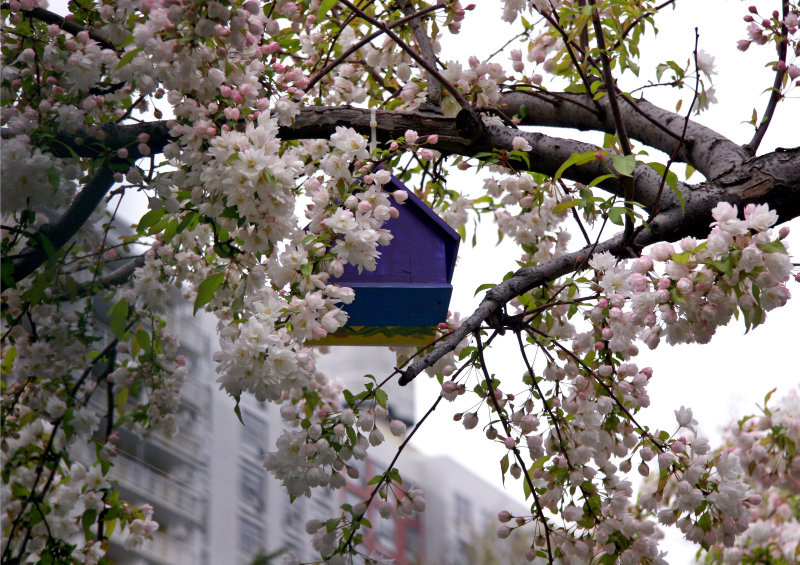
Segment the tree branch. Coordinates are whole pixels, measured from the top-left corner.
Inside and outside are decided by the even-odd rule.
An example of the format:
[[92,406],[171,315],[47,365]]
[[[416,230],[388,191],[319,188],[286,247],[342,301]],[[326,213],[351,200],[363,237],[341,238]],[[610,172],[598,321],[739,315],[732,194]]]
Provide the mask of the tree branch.
[[[601,61],[603,80],[615,127],[615,133],[620,142],[620,146],[624,156],[632,155],[632,149],[623,118],[618,104],[616,84],[612,72],[604,37],[604,32],[600,20],[600,15],[595,0],[587,0],[592,9],[592,20]],[[625,215],[625,239],[630,239],[633,234],[633,227],[632,204],[635,198],[634,177],[627,176],[622,178],[624,197],[624,206],[630,213]]]
[[[707,178],[712,179],[736,167],[752,156],[744,148],[718,133],[693,121],[689,121],[683,146],[681,140],[685,117],[658,107],[643,99],[637,101],[624,97],[631,109],[624,106],[620,108],[630,137],[670,155],[676,152],[677,160],[691,165]],[[559,127],[569,127],[584,131],[600,131],[613,134],[614,128],[607,96],[597,101],[607,111],[605,118],[586,109],[591,102],[591,97],[585,94],[561,93],[554,95],[543,93],[514,92],[503,95],[500,102],[507,114],[522,116],[521,107],[525,106],[527,112],[519,125]],[[642,112],[633,111],[633,106]],[[660,123],[661,127],[653,126]]]
[[[343,62],[359,49],[384,33],[382,29],[368,35],[361,40],[355,43],[342,52],[338,57],[329,63],[322,69],[314,74],[309,80],[309,84],[306,88],[307,92],[318,82],[334,68]],[[422,9],[416,12],[411,13],[405,17],[389,24],[387,27],[391,29],[409,22],[414,22],[419,18],[426,14],[438,9],[444,8],[444,4],[437,4]]]
[[[431,40],[428,36],[419,18],[416,18],[410,21],[410,26],[419,46],[423,58],[430,66],[435,67],[436,63],[436,57]],[[427,98],[426,103],[427,107],[423,109],[441,112],[441,85],[435,76],[427,72]],[[399,4],[404,13],[408,16],[412,15],[414,11],[408,0],[399,0]]]
[[[752,155],[754,155],[768,129],[778,103],[782,97],[781,89],[783,85],[783,81],[786,74],[786,65],[788,34],[788,30],[784,22],[781,26],[781,34],[783,38],[777,45],[778,62],[775,67],[776,71],[775,78],[765,113],[751,141],[743,147]],[[787,0],[782,0],[782,15],[783,21],[788,15],[789,8]]]
[[[88,32],[90,38],[97,42],[100,47],[116,51],[117,49],[114,45],[110,43],[104,38],[98,35],[93,31],[86,29],[73,21],[69,21],[57,14],[42,8],[37,7],[30,10],[19,10],[26,16],[41,21],[47,24],[55,24],[65,31],[73,35],[77,35],[84,31]],[[5,9],[10,9],[10,3],[5,2],[0,4],[0,8]]]
[[388,27],[378,20],[370,16],[353,4],[348,0],[339,0],[360,17],[380,29],[387,35],[402,49],[411,56],[414,60],[451,93],[462,108],[468,108],[469,104],[462,94],[439,73],[435,66],[428,63],[425,58],[419,55]]
[[[105,162],[94,174],[75,198],[61,218],[55,224],[46,224],[35,234],[31,238],[31,243],[13,263],[14,269],[12,276],[15,282],[21,281],[33,272],[48,259],[47,249],[51,246],[57,251],[67,243],[85,223],[113,185],[114,181],[114,174],[109,164]],[[50,246],[46,245],[45,240],[49,241]]]

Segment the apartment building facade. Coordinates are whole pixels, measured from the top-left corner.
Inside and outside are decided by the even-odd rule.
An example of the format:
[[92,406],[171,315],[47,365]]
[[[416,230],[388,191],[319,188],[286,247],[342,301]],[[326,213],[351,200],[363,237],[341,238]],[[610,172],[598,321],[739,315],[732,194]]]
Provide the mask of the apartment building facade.
[[[318,560],[304,525],[311,518],[327,519],[336,515],[342,503],[356,504],[368,498],[373,487],[367,484],[369,478],[384,471],[400,442],[386,430],[387,443],[371,450],[369,459],[358,463],[361,476],[339,490],[318,489],[311,498],[290,501],[278,482],[265,472],[263,462],[266,451],[272,449],[283,425],[276,407],[246,397],[240,402],[241,423],[235,415],[233,400],[218,388],[211,355],[217,346],[213,319],[193,315],[189,304],[174,307],[168,324],[181,336],[182,350],[190,369],[183,390],[179,414],[180,432],[174,439],[159,434],[145,439],[124,432],[119,441],[119,454],[110,475],[117,481],[123,498],[134,503],[150,503],[160,527],[153,540],[136,549],[126,549],[122,538],[113,535],[109,556],[118,565],[248,565],[259,552],[285,551],[304,561]],[[405,487],[418,486],[424,490],[428,510],[420,515],[382,519],[372,507],[367,515],[374,528],[366,530],[362,550],[368,556],[391,558],[399,565],[462,563],[476,531],[484,530],[502,508],[523,512],[522,506],[448,457],[423,455],[411,445],[405,448],[399,463]],[[392,368],[393,354],[379,349],[338,347],[321,359],[321,370],[334,373],[351,383],[368,373],[381,374]],[[392,417],[414,422],[414,387],[405,387],[390,394]]]

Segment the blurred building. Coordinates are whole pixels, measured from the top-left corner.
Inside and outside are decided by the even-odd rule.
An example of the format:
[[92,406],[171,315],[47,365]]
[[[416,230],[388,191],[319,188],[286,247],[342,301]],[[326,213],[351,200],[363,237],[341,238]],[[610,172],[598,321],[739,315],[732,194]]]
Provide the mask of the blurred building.
[[[150,503],[160,527],[152,541],[137,549],[126,549],[122,538],[113,535],[108,555],[118,565],[246,565],[260,552],[289,551],[305,562],[317,559],[304,525],[310,518],[334,518],[341,503],[358,504],[372,492],[367,480],[385,469],[400,442],[386,430],[386,443],[370,451],[371,459],[359,463],[360,477],[338,491],[317,491],[311,499],[301,498],[291,503],[279,483],[266,472],[262,464],[266,451],[272,449],[283,425],[276,407],[246,397],[240,403],[243,426],[234,414],[232,398],[218,388],[211,355],[217,348],[213,318],[192,315],[192,306],[181,301],[170,314],[169,325],[182,337],[181,353],[186,356],[190,370],[183,389],[179,419],[181,431],[174,439],[159,435],[145,439],[122,432],[111,477],[118,481],[122,498],[136,504]],[[520,504],[447,457],[426,455],[409,446],[404,450],[399,463],[405,487],[418,486],[425,491],[427,512],[408,518],[381,519],[373,506],[367,515],[374,528],[365,531],[363,551],[372,556],[393,557],[398,565],[468,563],[466,550],[477,531],[483,531],[501,509],[524,512]],[[339,376],[352,385],[365,374],[386,375],[393,365],[395,356],[382,348],[333,347],[320,364],[322,370]],[[390,414],[411,424],[414,420],[414,389],[410,386],[390,391]]]

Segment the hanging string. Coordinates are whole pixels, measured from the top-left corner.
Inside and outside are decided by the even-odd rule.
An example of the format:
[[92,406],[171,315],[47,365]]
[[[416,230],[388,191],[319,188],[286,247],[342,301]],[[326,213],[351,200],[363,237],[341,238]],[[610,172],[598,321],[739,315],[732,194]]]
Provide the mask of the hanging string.
[[376,107],[371,108],[370,117],[371,138],[370,141],[370,154],[374,154],[377,146],[377,132]]

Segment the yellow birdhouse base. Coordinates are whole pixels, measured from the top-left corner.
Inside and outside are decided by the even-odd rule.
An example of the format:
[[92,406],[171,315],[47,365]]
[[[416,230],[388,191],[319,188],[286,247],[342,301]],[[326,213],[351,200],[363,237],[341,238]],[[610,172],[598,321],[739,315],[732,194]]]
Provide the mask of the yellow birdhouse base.
[[435,327],[390,326],[386,327],[376,326],[345,326],[322,339],[306,343],[312,346],[339,346],[343,345],[350,346],[362,345],[367,346],[423,346],[432,342],[435,338]]

